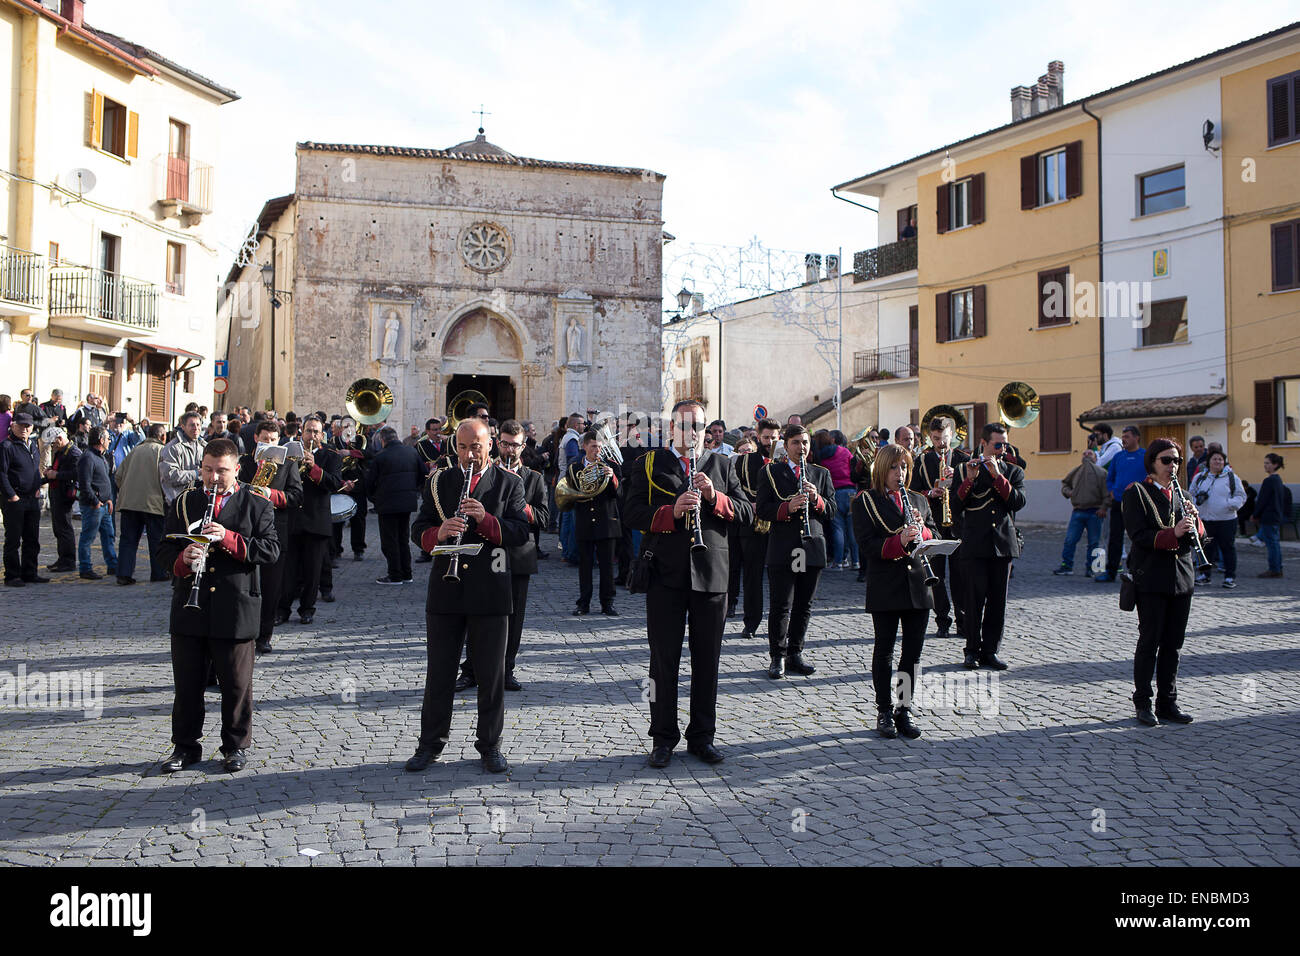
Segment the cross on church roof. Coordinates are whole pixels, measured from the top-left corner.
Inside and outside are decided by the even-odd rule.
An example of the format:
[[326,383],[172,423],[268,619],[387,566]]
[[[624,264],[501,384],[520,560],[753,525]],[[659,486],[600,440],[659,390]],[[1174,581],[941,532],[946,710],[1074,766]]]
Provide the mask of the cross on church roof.
[[478,135],[483,135],[485,131],[483,127],[483,117],[486,115],[493,115],[489,112],[486,112],[481,103],[479,110],[471,112],[479,114],[480,120],[480,124],[478,130]]

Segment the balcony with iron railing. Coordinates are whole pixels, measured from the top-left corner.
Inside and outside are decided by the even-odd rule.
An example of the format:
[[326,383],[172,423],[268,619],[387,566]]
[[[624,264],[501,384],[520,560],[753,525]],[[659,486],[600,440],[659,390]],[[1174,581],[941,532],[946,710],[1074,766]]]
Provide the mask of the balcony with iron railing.
[[124,331],[152,332],[158,329],[160,287],[155,284],[94,268],[75,266],[59,266],[50,270],[49,293],[49,312],[51,323],[81,331],[119,334]]
[[876,280],[917,268],[917,238],[911,238],[856,252],[854,256],[854,282]]
[[28,316],[43,308],[45,293],[45,256],[0,243],[0,315]]
[[857,383],[916,377],[918,373],[918,357],[908,345],[877,349],[854,351],[854,382]]
[[213,167],[209,164],[199,162],[186,155],[171,153],[162,158],[163,172],[163,194],[160,201],[164,206],[171,207],[179,214],[204,214],[212,212],[212,191]]

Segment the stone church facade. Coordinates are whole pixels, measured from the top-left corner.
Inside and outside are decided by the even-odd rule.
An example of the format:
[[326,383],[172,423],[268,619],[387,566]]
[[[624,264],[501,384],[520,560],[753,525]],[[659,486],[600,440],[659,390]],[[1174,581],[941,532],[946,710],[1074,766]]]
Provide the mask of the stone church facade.
[[[445,150],[308,143],[298,145],[296,190],[288,214],[280,218],[280,262],[291,263],[292,285],[281,310],[274,344],[267,338],[269,325],[229,337],[232,369],[243,350],[267,349],[266,362],[275,361],[277,411],[341,410],[345,389],[359,377],[379,378],[392,387],[397,401],[389,421],[403,433],[446,411],[456,396],[472,390],[486,396],[494,417],[533,420],[540,428],[574,410],[657,409],[660,390],[661,335],[662,175],[646,170],[544,161],[515,156],[485,140],[480,129],[478,138]],[[263,388],[247,402],[234,391],[228,404],[264,405],[266,382],[250,380],[247,389]],[[242,357],[250,367],[258,364],[251,353]]]

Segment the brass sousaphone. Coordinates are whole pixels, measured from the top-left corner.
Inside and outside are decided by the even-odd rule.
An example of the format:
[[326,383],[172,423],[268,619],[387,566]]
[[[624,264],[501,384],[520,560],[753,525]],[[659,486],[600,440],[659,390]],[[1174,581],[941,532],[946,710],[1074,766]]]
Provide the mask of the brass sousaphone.
[[345,395],[345,409],[358,426],[377,424],[387,419],[391,413],[395,402],[394,394],[390,387],[378,379],[362,378],[352,383]]
[[460,391],[447,405],[447,420],[441,431],[442,435],[449,436],[454,434],[460,422],[465,418],[470,406],[477,404],[489,405],[488,400],[481,392],[471,389]]
[[1018,429],[1027,427],[1036,420],[1040,412],[1040,399],[1037,392],[1026,383],[1015,381],[1007,383],[1000,391],[997,400],[1001,421],[1008,427]]

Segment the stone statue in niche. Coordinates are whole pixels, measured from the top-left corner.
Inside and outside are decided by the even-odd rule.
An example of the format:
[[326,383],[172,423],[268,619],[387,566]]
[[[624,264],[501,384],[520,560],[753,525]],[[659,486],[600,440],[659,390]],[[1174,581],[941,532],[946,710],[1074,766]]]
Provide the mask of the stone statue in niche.
[[382,352],[382,361],[398,361],[398,356],[397,352],[401,328],[401,322],[396,310],[389,310],[386,316]]
[[568,327],[566,331],[566,365],[571,366],[581,366],[586,365],[584,347],[584,338],[585,330],[576,316],[570,316]]

